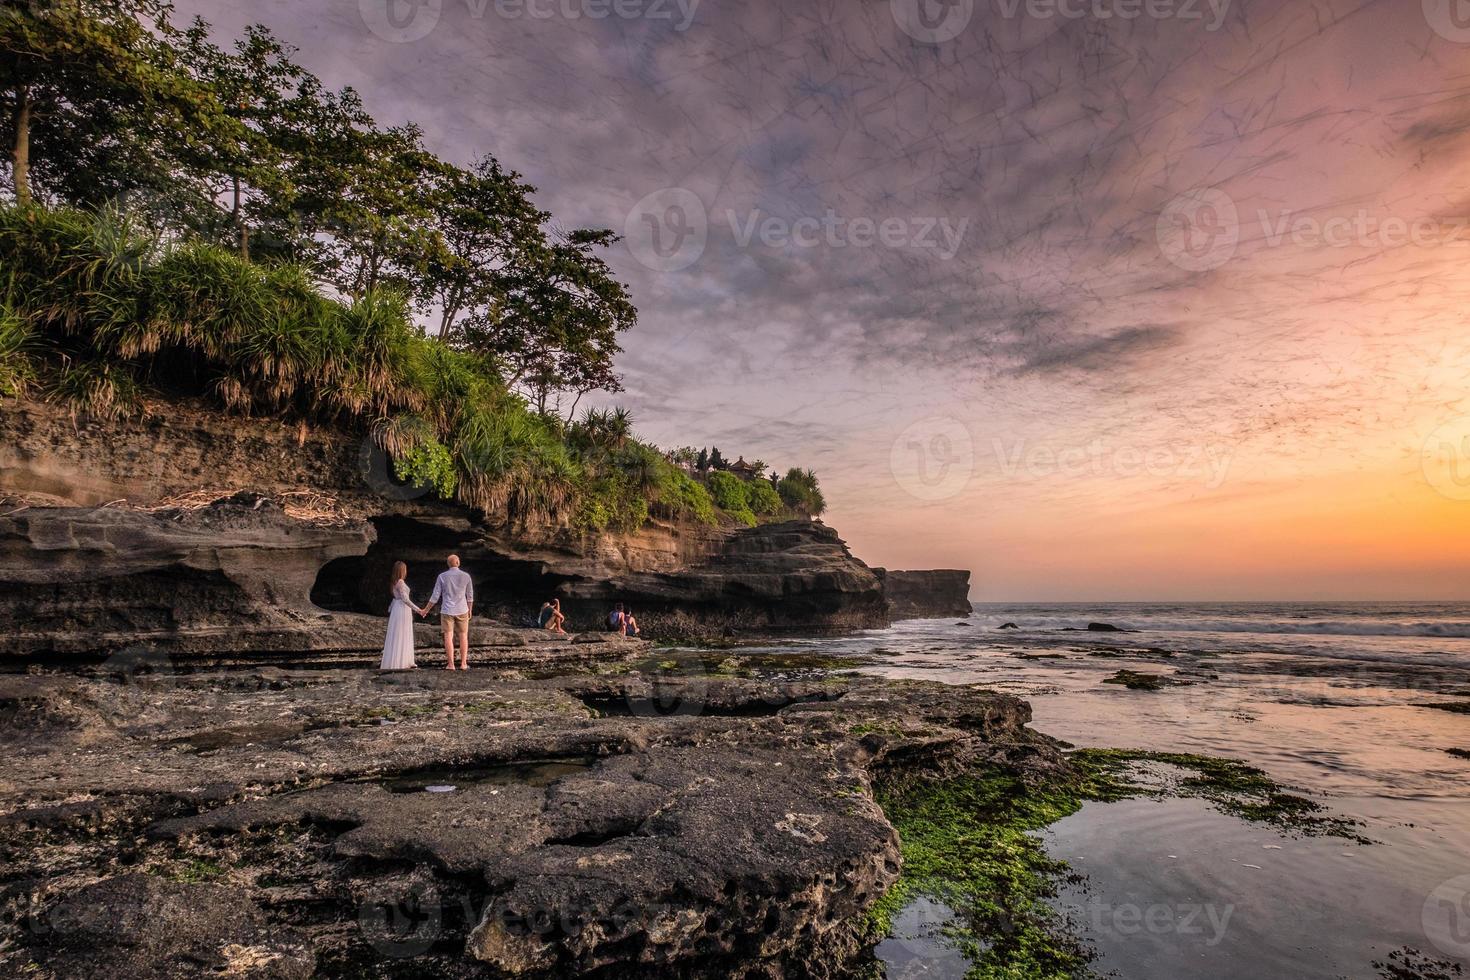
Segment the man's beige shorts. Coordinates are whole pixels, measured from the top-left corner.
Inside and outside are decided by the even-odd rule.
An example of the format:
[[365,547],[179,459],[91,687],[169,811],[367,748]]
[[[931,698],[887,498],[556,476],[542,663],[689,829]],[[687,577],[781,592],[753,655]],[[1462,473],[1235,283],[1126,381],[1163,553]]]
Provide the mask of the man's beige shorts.
[[470,613],[456,615],[441,614],[440,618],[445,635],[457,639],[464,639],[468,637],[470,618]]

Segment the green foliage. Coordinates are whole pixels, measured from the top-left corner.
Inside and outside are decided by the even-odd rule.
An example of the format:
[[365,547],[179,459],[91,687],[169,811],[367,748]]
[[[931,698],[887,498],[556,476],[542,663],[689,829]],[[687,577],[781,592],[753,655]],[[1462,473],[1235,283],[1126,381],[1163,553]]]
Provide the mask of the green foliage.
[[[334,92],[294,60],[296,53],[259,25],[221,46],[203,20],[177,27],[167,0],[0,0],[0,118],[7,120],[0,178],[8,176],[14,199],[0,212],[0,396],[38,389],[75,412],[117,417],[137,410],[146,389],[209,395],[232,412],[313,419],[373,432],[401,475],[485,512],[521,521],[571,521],[588,528],[635,528],[651,514],[714,523],[718,518],[711,493],[634,435],[625,411],[594,411],[573,422],[577,400],[588,391],[621,389],[612,361],[638,312],[600,255],[617,237],[602,229],[561,230],[530,200],[535,189],[488,155],[466,169],[434,157],[416,126],[380,127],[350,88]],[[768,491],[725,488],[728,512],[746,524],[781,510]],[[440,339],[425,337],[414,317],[438,310]],[[683,456],[724,470],[723,456],[688,450]]]
[[749,509],[759,516],[773,516],[779,514],[784,509],[784,504],[775,488],[769,482],[762,479],[756,479],[745,482],[745,495]]
[[710,474],[707,482],[711,495],[717,506],[728,511],[749,509],[743,481],[732,474],[722,471],[717,471]]
[[17,397],[25,394],[36,380],[34,357],[34,339],[29,325],[9,305],[0,305],[0,397]]
[[141,401],[139,386],[126,367],[113,362],[84,360],[71,362],[63,366],[50,390],[54,400],[67,406],[73,414],[105,419],[123,418],[135,413]]
[[[183,241],[295,266],[310,283],[327,286],[353,300],[399,296],[422,312],[439,311],[441,338],[486,358],[506,385],[527,395],[541,415],[556,409],[562,395],[621,388],[613,367],[619,333],[637,322],[627,291],[599,255],[617,236],[601,229],[558,230],[529,197],[535,190],[489,156],[464,169],[433,156],[416,126],[379,127],[352,90],[333,91],[294,60],[295,52],[257,25],[229,46],[217,46],[207,23],[174,26],[171,5],[160,0],[48,0],[38,3],[0,2],[0,117],[8,121],[0,176],[8,170],[16,201],[117,209],[146,234],[128,237],[150,247]],[[291,323],[279,323],[256,339],[283,359],[267,409],[291,399],[291,371],[300,342],[329,346],[331,337],[311,339]],[[341,411],[381,411],[371,377],[335,377],[328,401]],[[120,309],[89,311],[113,317],[120,332],[137,334],[136,352],[148,354],[157,332]],[[174,263],[217,273],[216,256],[204,250],[173,256]]]
[[574,526],[587,530],[633,530],[643,525],[649,517],[649,500],[630,489],[625,480],[615,476],[607,476],[584,485],[573,522]]
[[259,266],[207,242],[154,243],[129,219],[110,209],[98,214],[8,206],[0,209],[0,261],[11,272],[0,300],[8,312],[0,329],[0,363],[6,391],[35,379],[75,413],[115,417],[135,411],[141,401],[140,377],[171,390],[208,392],[233,411],[353,421],[378,418],[373,434],[394,459],[401,476],[457,496],[472,507],[522,520],[553,520],[567,511],[578,472],[552,423],[534,416],[499,384],[481,357],[446,348],[415,330],[404,297],[383,289],[343,303],[323,296],[299,265]]
[[447,447],[436,441],[427,441],[416,445],[394,459],[395,473],[399,480],[414,486],[433,488],[442,498],[452,498],[457,484],[457,475],[452,455]]
[[7,2],[0,6],[0,46],[7,54],[0,62],[0,109],[10,122],[7,161],[17,201],[54,195],[68,201],[94,206],[129,195],[172,200],[182,215],[209,210],[210,145],[241,145],[250,139],[246,128],[226,112],[217,90],[194,77],[183,62],[181,33],[168,22],[169,4],[155,0],[50,0],[44,3]]
[[732,517],[748,526],[754,526],[757,522],[755,514],[750,505],[746,489],[747,485],[744,480],[726,471],[716,470],[709,474],[708,483],[710,493],[716,505]]
[[782,501],[794,510],[816,518],[826,510],[825,499],[821,492],[816,476],[811,470],[791,468],[779,483],[777,488]]
[[683,516],[707,525],[714,525],[718,521],[714,502],[708,490],[683,471],[673,466],[667,466],[664,470],[659,493],[659,503],[671,517]]

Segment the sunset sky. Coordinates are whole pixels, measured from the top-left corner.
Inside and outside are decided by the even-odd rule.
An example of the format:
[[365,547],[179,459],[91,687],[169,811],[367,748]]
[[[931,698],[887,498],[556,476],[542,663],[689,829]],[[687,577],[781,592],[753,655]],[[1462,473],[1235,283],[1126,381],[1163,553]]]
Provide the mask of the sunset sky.
[[611,227],[628,236],[608,257],[641,311],[619,363],[640,433],[662,445],[718,446],[728,456],[816,468],[831,506],[827,519],[871,565],[972,568],[976,600],[1470,598],[1470,18],[1453,18],[1455,0],[861,0],[318,0],[187,0],[178,5],[232,35],[253,21],[271,26],[329,84],[355,86],[381,123],[419,122],[432,149],[463,164],[489,151],[539,189],[535,200],[567,226]]

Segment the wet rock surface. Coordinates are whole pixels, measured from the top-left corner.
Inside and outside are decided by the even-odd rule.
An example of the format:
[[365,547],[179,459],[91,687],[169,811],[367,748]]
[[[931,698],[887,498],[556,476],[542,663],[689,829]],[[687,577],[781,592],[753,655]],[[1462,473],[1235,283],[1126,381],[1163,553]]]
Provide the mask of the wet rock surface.
[[839,976],[856,951],[859,921],[900,872],[896,834],[873,799],[873,781],[896,771],[950,772],[983,760],[1039,775],[1063,766],[1053,742],[1026,729],[1030,708],[1013,697],[968,689],[854,678],[771,680],[709,676],[694,660],[643,673],[616,664],[598,672],[536,678],[504,671],[247,670],[103,677],[50,674],[0,675],[0,733],[10,748],[0,783],[0,900],[5,908],[0,972],[40,976],[224,974],[257,977],[328,975],[421,976]]

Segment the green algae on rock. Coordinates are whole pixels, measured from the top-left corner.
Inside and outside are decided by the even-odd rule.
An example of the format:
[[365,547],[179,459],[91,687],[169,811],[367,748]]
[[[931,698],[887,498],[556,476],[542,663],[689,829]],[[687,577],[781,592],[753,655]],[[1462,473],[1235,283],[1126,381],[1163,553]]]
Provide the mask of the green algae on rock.
[[[866,935],[874,943],[890,935],[900,911],[922,898],[942,903],[956,914],[941,931],[971,964],[966,980],[1072,977],[1084,972],[1092,954],[1082,940],[1071,932],[1046,899],[1056,894],[1057,883],[1072,872],[1067,863],[1049,857],[1034,832],[1078,811],[1085,802],[1110,802],[1144,796],[1204,798],[1232,816],[1300,834],[1335,836],[1368,843],[1353,831],[1354,822],[1325,814],[1320,804],[1286,792],[1263,771],[1237,761],[1198,755],[1122,749],[1082,749],[1067,754],[1071,771],[1040,782],[1025,779],[999,766],[981,766],[947,778],[928,780],[911,776],[879,784],[876,798],[899,835],[903,865],[900,879],[869,912]],[[1178,769],[1187,774],[1172,780],[1144,783],[1144,769]]]
[[[1208,800],[1224,812],[1248,821],[1270,824],[1282,830],[1312,836],[1336,836],[1363,843],[1372,843],[1353,830],[1357,822],[1328,814],[1320,803],[1289,793],[1262,770],[1238,761],[1202,755],[1123,749],[1085,749],[1072,753],[1069,759],[1090,773],[1092,782],[1123,796],[1148,795],[1194,797]],[[1162,764],[1184,770],[1192,774],[1158,789],[1138,782],[1135,767]]]
[[1120,685],[1132,690],[1157,691],[1165,686],[1176,685],[1182,683],[1158,674],[1142,673],[1126,669],[1121,669],[1112,676],[1104,679],[1101,683]]
[[943,931],[972,964],[967,978],[1036,977],[1068,977],[1083,969],[1091,956],[1079,940],[1067,934],[1046,899],[1055,893],[1055,882],[1069,870],[1066,864],[1048,857],[1033,832],[1077,811],[1087,799],[1119,799],[1122,789],[1100,770],[1079,769],[1078,776],[1038,787],[999,767],[985,766],[953,778],[929,782],[906,780],[878,787],[879,803],[899,833],[903,867],[899,881],[869,912],[869,935],[875,939],[888,935],[899,912],[920,896],[940,901],[955,911],[957,917]]

